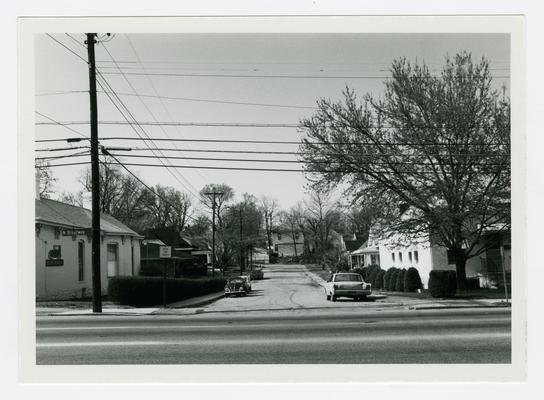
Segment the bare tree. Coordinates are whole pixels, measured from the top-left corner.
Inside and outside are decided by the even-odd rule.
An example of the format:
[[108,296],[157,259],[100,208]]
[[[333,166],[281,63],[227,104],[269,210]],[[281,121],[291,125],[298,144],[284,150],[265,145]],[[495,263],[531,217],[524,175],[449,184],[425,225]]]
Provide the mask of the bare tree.
[[319,99],[317,113],[301,122],[307,135],[301,146],[301,157],[307,164],[308,177],[316,187],[326,187],[343,182],[348,184],[348,193],[357,202],[369,194],[382,199],[381,222],[387,230],[409,236],[428,235],[435,244],[445,246],[455,255],[458,284],[461,289],[466,287],[465,261],[487,249],[483,236],[488,229],[510,230],[510,102],[506,96],[493,89],[488,60],[473,63],[470,54],[462,53],[451,59],[447,57],[441,73],[435,74],[425,65],[413,65],[403,59],[394,62],[391,69],[391,78],[384,82],[386,90],[381,100],[368,95],[361,104],[352,90],[345,89],[343,103]]
[[274,225],[274,219],[276,210],[278,206],[278,203],[276,199],[273,199],[263,195],[260,198],[260,208],[264,218],[266,235],[267,241],[267,246],[269,250],[272,248],[272,232]]
[[53,175],[52,171],[47,162],[42,160],[36,160],[36,178],[39,182],[39,198],[50,198],[54,191],[54,183],[56,180]]
[[320,191],[311,191],[305,204],[306,208],[306,221],[313,237],[318,254],[322,255],[329,249],[329,242],[331,238],[331,234],[334,224],[339,221],[339,212],[334,206],[329,195]]

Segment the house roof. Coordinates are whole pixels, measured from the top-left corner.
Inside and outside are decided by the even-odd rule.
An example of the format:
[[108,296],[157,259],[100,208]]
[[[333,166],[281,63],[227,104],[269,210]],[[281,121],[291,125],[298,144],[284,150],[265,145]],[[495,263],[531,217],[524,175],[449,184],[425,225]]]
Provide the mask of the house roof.
[[[92,214],[91,210],[81,207],[76,206],[49,199],[40,198],[35,200],[35,218],[36,222],[47,224],[72,228],[90,229],[92,226]],[[134,231],[110,215],[102,213],[100,217],[100,227],[102,231],[111,234],[127,235],[141,237],[138,233]]]
[[345,242],[346,250],[351,252],[356,250],[358,249],[366,242],[363,237],[357,236],[358,237],[354,240],[344,240]]

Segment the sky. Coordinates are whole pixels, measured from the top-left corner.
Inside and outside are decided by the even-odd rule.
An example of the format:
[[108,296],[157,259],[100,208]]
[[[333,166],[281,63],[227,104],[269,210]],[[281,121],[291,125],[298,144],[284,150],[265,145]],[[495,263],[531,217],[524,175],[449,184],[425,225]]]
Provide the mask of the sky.
[[[423,62],[435,69],[441,69],[445,56],[464,51],[472,53],[474,59],[487,58],[490,62],[495,88],[509,87],[509,36],[502,34],[114,34],[100,34],[101,41],[96,46],[97,68],[138,122],[172,122],[210,124],[238,123],[293,125],[313,114],[317,98],[339,100],[347,85],[361,97],[368,93],[379,97],[383,92],[383,83],[393,60],[404,57],[413,62]],[[86,62],[85,35],[81,33],[36,35],[36,113],[36,122],[87,122],[89,118],[88,72]],[[305,198],[306,182],[303,173],[170,168],[127,166],[148,185],[167,185],[190,194],[195,205],[199,203],[198,192],[207,183],[225,183],[232,187],[239,198],[245,191],[258,197],[264,195],[277,200],[282,208],[288,208]],[[304,133],[295,127],[155,126],[143,125],[146,135],[156,139],[299,141]],[[295,152],[298,146],[290,144],[221,143],[215,142],[173,142],[164,140],[154,142],[164,156],[250,159],[255,160],[297,160],[293,155],[250,154],[251,151]],[[109,147],[131,147],[131,152],[117,150],[117,154],[154,155],[148,150],[135,150],[146,146],[142,140],[107,140],[108,137],[138,138],[137,133],[128,125],[100,124],[98,140]],[[300,163],[284,163],[171,159],[172,165],[260,168],[301,169]],[[69,125],[76,133],[58,125],[36,125],[35,139],[45,139],[89,136],[89,124]],[[81,189],[78,178],[86,166],[53,167],[57,191],[75,192]],[[98,121],[124,121],[123,117],[104,93],[98,93]],[[156,158],[120,157],[124,163],[161,164]],[[35,143],[37,149],[67,147],[66,142]],[[88,156],[55,160],[52,164],[90,160]],[[242,153],[192,152],[186,150],[244,151]],[[39,152],[41,156],[61,153]]]

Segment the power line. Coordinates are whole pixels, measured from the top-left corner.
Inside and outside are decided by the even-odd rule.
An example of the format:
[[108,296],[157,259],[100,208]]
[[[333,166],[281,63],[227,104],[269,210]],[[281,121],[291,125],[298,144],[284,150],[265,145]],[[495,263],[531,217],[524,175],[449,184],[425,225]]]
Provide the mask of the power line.
[[[259,168],[235,167],[203,166],[179,165],[171,165],[170,167],[160,164],[128,163],[123,163],[124,166],[129,166],[169,168],[203,169],[222,170],[252,171],[259,172],[287,172],[291,173],[295,172],[302,173],[343,173],[347,174],[352,173],[365,173],[368,171],[360,170],[356,170],[348,168],[339,169],[321,170],[297,169]],[[409,171],[394,171],[382,170],[380,171],[372,171],[377,174],[398,175],[404,175],[415,176],[423,174],[435,174],[431,171],[419,171],[415,172]],[[79,165],[85,165],[90,163],[88,162],[77,162],[75,163],[67,163],[50,165],[46,167],[55,167]],[[478,172],[483,175],[491,174],[492,176],[498,172],[492,172],[488,173],[482,171]],[[35,168],[46,168],[42,166],[35,166]],[[103,164],[112,164],[114,163],[103,162]],[[509,172],[508,170],[500,172]]]
[[89,150],[85,150],[85,151],[72,154],[63,155],[57,156],[37,157],[35,157],[35,160],[53,160],[65,158],[78,157],[87,156],[90,154]]
[[87,146],[74,146],[72,147],[53,148],[39,149],[35,149],[35,152],[49,152],[64,151],[78,149],[88,149],[91,147]]
[[[300,155],[311,154],[311,153],[302,151],[298,152],[278,151],[263,151],[245,150],[201,149],[183,149],[183,152],[213,153],[242,154],[256,154],[279,155],[293,155],[297,156]],[[490,153],[463,153],[463,156],[468,156],[481,157],[490,156]],[[148,148],[138,147],[129,147],[130,151],[146,151]],[[421,157],[421,154],[403,154],[403,157]],[[168,151],[175,152],[180,150],[169,148],[159,148],[163,151]],[[398,154],[390,154],[380,153],[381,156],[398,156]],[[425,155],[434,154],[425,151]],[[375,153],[368,153],[367,156],[371,156]],[[438,153],[434,153],[438,155],[445,155],[449,153],[442,154]]]
[[[137,60],[141,60],[132,42],[126,34],[125,37],[129,44]],[[173,119],[162,99],[158,99],[168,118],[173,122]],[[133,89],[138,98],[150,113],[155,121],[157,121],[157,119],[150,110],[142,99],[142,97]],[[160,97],[151,77],[147,76],[147,79],[156,96]],[[194,189],[196,193],[200,193],[191,183],[191,182],[182,175],[176,170],[179,176],[190,186]],[[167,138],[171,138],[166,131],[162,126],[161,130]],[[205,182],[206,178],[197,170],[197,173]],[[177,133],[181,133],[178,127],[176,127]],[[108,50],[106,50],[112,59],[113,61],[113,58]],[[117,68],[121,71],[118,64],[115,64]],[[178,148],[176,144],[174,142],[174,147]],[[128,78],[124,77],[128,83]],[[159,153],[164,156],[162,152]]]
[[[138,181],[145,187],[154,194],[161,200],[175,209],[178,209],[178,206],[176,206],[171,203],[161,196],[154,190],[146,184],[136,175],[125,166],[125,164],[120,161],[112,154],[105,149],[102,149],[103,153],[111,157],[132,176]],[[187,214],[184,217],[192,219],[193,221],[198,222],[196,219],[191,216]],[[111,164],[109,163],[103,163],[106,164]]]
[[[177,77],[200,77],[223,78],[267,78],[290,79],[370,79],[391,79],[391,76],[353,75],[351,76],[347,75],[343,76],[321,75],[267,75],[227,74],[201,74],[179,73],[153,73],[131,72],[124,72],[122,73],[127,75],[144,76],[154,76]],[[492,77],[499,79],[510,78],[510,75],[498,75]],[[122,74],[117,72],[103,72],[103,74],[112,75],[118,75]]]
[[[149,138],[149,136],[146,131],[142,128],[140,123],[136,119],[128,109],[104,77],[100,72],[101,79],[106,82],[112,93],[116,98],[120,102],[131,117],[134,122],[137,122],[137,124],[140,128],[145,136]],[[179,172],[180,171],[174,170],[175,174],[168,170],[175,179],[192,195],[198,198],[198,195],[195,195],[190,188],[187,187],[184,183],[180,181],[179,177],[186,181],[187,181],[188,185],[192,187],[192,184],[183,177]],[[141,98],[138,98],[142,103],[151,116],[155,119],[154,115],[149,108]],[[137,94],[137,92],[126,76],[122,75],[133,91],[133,92]],[[115,62],[115,60],[107,48],[103,43],[102,45],[103,47],[113,61]],[[168,136],[162,127],[161,128],[167,137]],[[162,160],[157,157],[160,162],[164,164]],[[157,147],[153,141],[150,142],[156,147]],[[197,193],[198,192],[193,186],[193,190]],[[130,123],[126,117],[124,117],[126,121]],[[163,156],[163,154],[159,151],[157,152]]]
[[76,130],[57,121],[52,118],[45,115],[44,114],[37,111],[35,111],[35,113],[47,119],[52,122],[52,125],[58,125],[63,127],[87,139],[89,138],[84,134]]
[[[143,140],[147,147],[155,154],[155,150],[150,147],[147,142],[151,142],[152,144],[156,146],[148,135],[143,128],[139,125],[137,121],[132,114],[120,99],[117,96],[116,98],[124,108],[129,115],[133,120],[135,124],[130,124],[131,127],[138,136],[138,138],[133,139],[139,140]],[[108,93],[108,97],[124,118],[128,121],[128,119],[123,112]],[[142,131],[146,138],[142,137],[138,131],[134,126],[134,125],[138,126]],[[180,180],[176,176],[172,171],[168,169],[169,173],[178,181]],[[102,77],[101,77],[99,72],[99,75],[106,85],[110,84]],[[112,95],[115,96],[115,93],[111,87],[112,86],[108,86],[112,92]],[[155,157],[163,164],[164,164],[162,160],[157,156]],[[97,80],[100,86],[105,90],[99,80]],[[184,188],[186,186],[180,182]],[[186,188],[189,192],[191,191]]]
[[64,44],[55,38],[51,35],[47,33],[46,34],[46,35],[63,47],[71,53],[73,54],[84,62],[88,65],[88,60],[87,60],[74,51]]
[[[297,123],[240,123],[236,122],[232,123],[226,122],[219,122],[215,123],[211,122],[184,122],[138,121],[139,125],[146,126],[192,126],[215,127],[240,127],[251,128],[255,127],[264,128],[300,128],[304,126]],[[126,125],[131,123],[127,121],[99,121],[99,124],[104,125]],[[90,121],[64,121],[60,124],[67,125],[88,125]],[[52,125],[52,123],[43,122],[39,122],[35,125]]]
[[[140,97],[167,100],[195,102],[211,103],[235,105],[253,106],[264,107],[295,109],[311,109],[315,111],[316,107],[310,106],[304,106],[283,104],[248,102],[229,100],[194,98],[184,97],[164,96],[144,94],[139,94]],[[88,91],[80,90],[71,90],[63,91],[59,90],[55,91],[50,91],[38,93],[35,96],[50,96],[68,94],[88,93]],[[116,93],[120,96],[136,96],[134,93],[118,92]],[[96,92],[104,94],[103,90]]]
[[[284,163],[307,164],[345,164],[345,162],[335,162],[320,160],[313,161],[299,160],[288,160],[266,159],[247,159],[217,158],[201,157],[167,156],[163,158],[172,159],[194,160],[207,161],[243,162],[272,163]],[[378,162],[370,161],[366,162],[362,161],[357,164],[378,165],[414,165],[433,166],[429,163],[404,161]],[[131,154],[115,154],[120,157],[139,158],[155,158],[154,156]],[[477,163],[471,162],[471,165],[503,165],[503,163],[492,163],[488,162],[484,163]],[[448,162],[447,165],[466,165],[466,163],[454,163]]]

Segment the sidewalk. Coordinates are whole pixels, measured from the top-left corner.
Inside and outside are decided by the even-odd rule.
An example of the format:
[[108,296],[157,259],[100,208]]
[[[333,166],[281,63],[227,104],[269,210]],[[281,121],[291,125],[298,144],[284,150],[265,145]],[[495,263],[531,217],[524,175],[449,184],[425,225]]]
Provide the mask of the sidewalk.
[[[36,307],[36,315],[65,316],[107,315],[131,315],[133,316],[159,314],[167,310],[162,307],[155,307],[139,308],[126,306],[104,305],[101,313],[94,313],[91,308],[78,308],[56,307]],[[167,305],[166,309],[171,309],[190,308],[202,306],[217,300],[224,296],[224,292],[222,291],[187,299]]]

